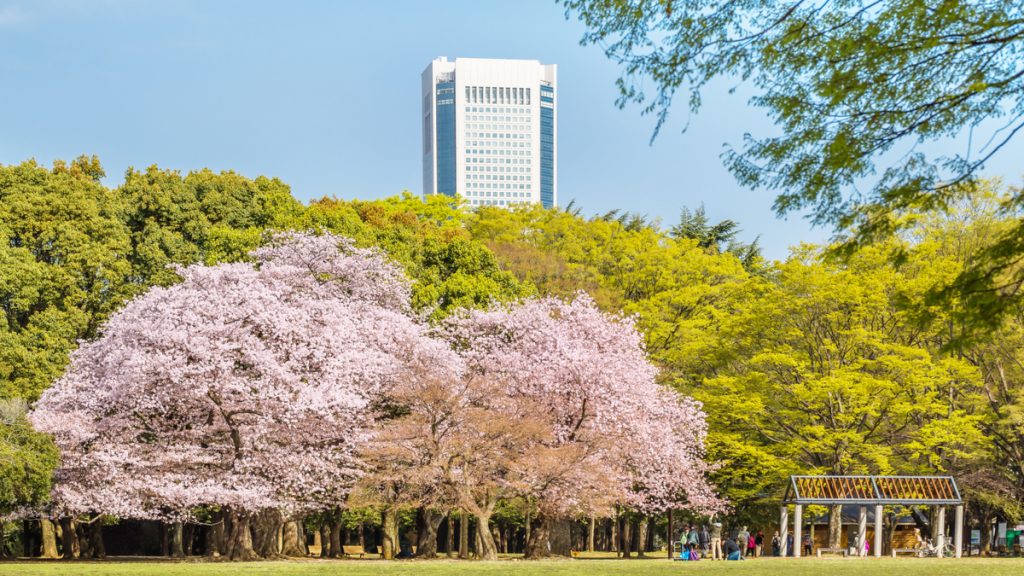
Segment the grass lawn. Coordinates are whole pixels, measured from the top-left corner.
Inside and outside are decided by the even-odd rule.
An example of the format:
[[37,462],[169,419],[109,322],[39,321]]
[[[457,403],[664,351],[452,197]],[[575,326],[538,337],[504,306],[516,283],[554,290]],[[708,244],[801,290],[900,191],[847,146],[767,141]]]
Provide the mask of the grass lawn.
[[718,562],[702,561],[694,563],[673,562],[663,559],[629,560],[591,559],[536,561],[501,560],[496,562],[452,561],[446,560],[385,562],[377,560],[296,560],[277,562],[240,563],[121,561],[88,562],[28,561],[0,563],[0,573],[4,576],[52,576],[56,575],[113,576],[157,575],[184,576],[259,576],[263,575],[300,576],[438,575],[533,576],[547,575],[578,576],[618,575],[627,576],[654,576],[688,574],[790,575],[799,576],[821,575],[922,576],[935,574],[1001,576],[1024,574],[1024,559],[841,559],[765,559],[737,562]]

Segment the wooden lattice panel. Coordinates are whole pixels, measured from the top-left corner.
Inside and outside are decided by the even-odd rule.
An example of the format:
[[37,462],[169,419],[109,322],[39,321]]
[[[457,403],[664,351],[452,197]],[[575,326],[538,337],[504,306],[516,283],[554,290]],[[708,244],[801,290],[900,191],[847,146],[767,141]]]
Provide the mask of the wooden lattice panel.
[[842,504],[846,503],[869,504],[960,504],[961,499],[954,480],[950,477],[872,476],[792,476],[785,501],[821,504]]

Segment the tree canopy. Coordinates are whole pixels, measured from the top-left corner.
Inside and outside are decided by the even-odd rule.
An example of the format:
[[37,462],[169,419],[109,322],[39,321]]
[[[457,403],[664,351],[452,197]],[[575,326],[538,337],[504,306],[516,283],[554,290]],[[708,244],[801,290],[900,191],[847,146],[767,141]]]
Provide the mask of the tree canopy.
[[[840,243],[832,248],[842,255],[904,229],[908,213],[942,210],[976,188],[984,165],[1024,128],[1024,7],[1014,0],[920,2],[909,0],[789,1],[739,0],[562,0],[568,16],[577,16],[587,28],[583,42],[602,46],[609,57],[622,65],[619,104],[640,103],[645,113],[656,113],[659,129],[667,119],[673,100],[681,94],[695,112],[715,79],[749,83],[755,91],[750,103],[767,110],[781,134],[747,136],[742,144],[734,143],[723,156],[726,164],[742,185],[777,192],[775,208],[780,214],[807,209],[816,224],[835,225]],[[1024,268],[1020,267],[1024,225],[1010,229],[952,283],[952,293],[970,303],[968,318],[987,328],[1020,300]],[[967,141],[961,152],[934,155],[924,143]],[[1023,203],[1019,193],[1007,199],[1007,209],[1016,214]],[[653,82],[653,93],[644,89],[645,82]]]

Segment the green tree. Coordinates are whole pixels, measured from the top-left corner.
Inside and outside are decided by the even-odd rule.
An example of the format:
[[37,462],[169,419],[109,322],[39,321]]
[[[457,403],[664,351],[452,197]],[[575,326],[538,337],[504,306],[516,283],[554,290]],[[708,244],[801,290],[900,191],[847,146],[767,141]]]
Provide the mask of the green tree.
[[[711,426],[709,453],[723,464],[716,479],[740,507],[755,507],[777,497],[786,475],[793,473],[850,474],[917,473],[947,471],[975,457],[981,443],[980,416],[976,412],[980,382],[978,371],[966,360],[930,350],[900,304],[923,289],[914,269],[897,269],[890,264],[891,245],[867,249],[845,266],[825,262],[821,249],[808,246],[797,249],[789,260],[748,290],[716,327],[717,338],[698,354],[716,365],[713,373],[692,389],[693,395],[704,402]],[[834,524],[831,533],[835,545],[840,526]]]
[[[713,78],[745,79],[755,92],[750,102],[766,110],[782,134],[748,138],[725,153],[725,163],[743,185],[776,191],[775,209],[781,214],[808,208],[815,224],[836,224],[842,243],[833,248],[842,255],[887,237],[906,225],[905,213],[938,210],[973,190],[984,164],[1024,128],[1024,5],[1015,0],[921,2],[913,0],[854,0],[831,2],[736,0],[562,0],[568,15],[576,14],[588,29],[583,42],[600,45],[625,70],[618,83],[621,106],[636,101],[663,126],[674,98],[682,93],[692,111],[698,110]],[[980,255],[945,292],[947,299],[964,298],[966,318],[985,328],[1022,299],[1024,231],[1022,222]],[[930,155],[919,145],[962,135],[970,137],[962,154]],[[1007,206],[1017,214],[1024,204],[1024,197],[1016,193]],[[653,80],[653,94],[643,87]]]
[[[0,400],[0,518],[20,507],[35,506],[45,503],[49,498],[52,474],[58,463],[58,452],[49,436],[34,431],[26,419],[27,405],[23,400]],[[4,521],[0,519],[0,558],[6,558],[9,554],[5,544]]]
[[31,161],[15,166],[0,166],[0,314],[0,398],[23,398],[31,401],[60,374],[77,339],[92,337],[102,321],[132,294],[127,282],[131,272],[131,241],[127,230],[120,218],[122,208],[118,196],[97,182],[102,172],[94,158],[81,157],[70,164],[56,163],[51,171]]

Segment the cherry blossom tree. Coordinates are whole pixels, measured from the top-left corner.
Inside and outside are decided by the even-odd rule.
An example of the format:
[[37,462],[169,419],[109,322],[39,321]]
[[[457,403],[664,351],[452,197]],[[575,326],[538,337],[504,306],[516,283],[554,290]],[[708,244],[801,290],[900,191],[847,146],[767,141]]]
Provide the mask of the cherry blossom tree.
[[[497,560],[497,549],[489,524],[499,499],[516,494],[524,471],[532,468],[527,462],[537,457],[536,446],[550,442],[551,426],[545,417],[545,412],[524,397],[512,397],[501,383],[483,376],[463,374],[459,378],[409,378],[388,392],[388,400],[397,407],[398,417],[380,422],[381,431],[366,448],[363,458],[374,472],[364,477],[364,484],[391,509],[400,504],[414,504],[430,508],[464,510],[475,518],[480,547],[478,554],[481,559]],[[431,517],[436,524],[425,527],[428,532],[436,531],[441,515]],[[385,557],[390,536],[385,533]],[[428,540],[428,548],[437,544]]]
[[252,548],[249,523],[260,517],[277,518],[267,532],[275,535],[283,514],[343,505],[350,488],[363,471],[355,449],[370,439],[379,394],[414,367],[421,373],[452,364],[449,347],[430,338],[408,314],[409,286],[401,272],[376,251],[356,249],[349,240],[330,235],[284,234],[252,254],[257,262],[180,268],[181,284],[153,289],[129,303],[106,324],[99,339],[81,345],[64,376],[42,396],[31,418],[38,429],[53,434],[63,456],[53,496],[57,506],[69,513],[101,513],[140,519],[184,519],[199,506],[217,506],[225,511],[226,557],[246,560],[269,550]]
[[523,398],[542,411],[551,428],[549,438],[531,445],[531,458],[518,461],[525,467],[516,475],[518,492],[536,505],[536,516],[527,549],[527,556],[546,555],[549,520],[570,514],[600,512],[617,503],[653,512],[674,505],[705,513],[720,509],[723,504],[705,478],[710,466],[702,459],[706,424],[699,404],[657,384],[657,370],[647,359],[642,338],[629,317],[603,314],[589,297],[582,293],[569,302],[549,297],[507,307],[497,306],[485,311],[469,311],[448,321],[445,334],[465,359],[470,373],[502,381],[510,398]]

